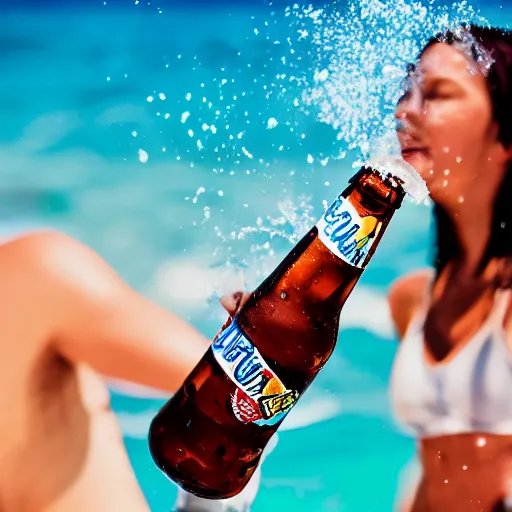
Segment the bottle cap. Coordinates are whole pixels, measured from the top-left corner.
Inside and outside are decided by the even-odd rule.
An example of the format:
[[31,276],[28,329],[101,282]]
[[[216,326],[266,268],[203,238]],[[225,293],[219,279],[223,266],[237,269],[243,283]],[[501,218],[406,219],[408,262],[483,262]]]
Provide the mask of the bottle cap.
[[413,167],[398,156],[378,156],[370,159],[365,163],[365,167],[369,167],[379,172],[384,176],[390,174],[403,182],[403,188],[408,195],[412,198],[414,202],[421,203],[425,201],[429,196],[429,192],[425,182]]

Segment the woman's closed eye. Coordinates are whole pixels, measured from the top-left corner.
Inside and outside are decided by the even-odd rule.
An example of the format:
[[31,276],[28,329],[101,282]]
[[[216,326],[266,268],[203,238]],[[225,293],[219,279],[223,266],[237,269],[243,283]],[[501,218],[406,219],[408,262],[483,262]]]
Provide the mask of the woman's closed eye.
[[459,87],[453,81],[449,80],[436,80],[429,83],[428,82],[423,86],[422,96],[424,100],[447,100],[456,98],[460,95],[461,91]]
[[445,100],[452,99],[457,96],[454,90],[448,86],[436,86],[426,90],[423,94],[423,98],[426,100]]

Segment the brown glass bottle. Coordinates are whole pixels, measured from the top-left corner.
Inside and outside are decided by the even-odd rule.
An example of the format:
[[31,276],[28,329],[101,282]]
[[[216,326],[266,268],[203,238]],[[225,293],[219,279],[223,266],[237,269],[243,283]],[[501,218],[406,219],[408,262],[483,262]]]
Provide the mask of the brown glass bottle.
[[309,231],[274,271],[255,291],[236,316],[215,339],[213,344],[179,390],[163,407],[155,417],[150,427],[149,442],[151,454],[162,471],[184,489],[204,498],[221,499],[236,495],[244,488],[254,471],[265,446],[287,414],[327,361],[335,347],[341,309],[374,252],[393,214],[400,206],[405,195],[400,180],[364,167],[351,180],[349,186],[328,209],[318,224]]

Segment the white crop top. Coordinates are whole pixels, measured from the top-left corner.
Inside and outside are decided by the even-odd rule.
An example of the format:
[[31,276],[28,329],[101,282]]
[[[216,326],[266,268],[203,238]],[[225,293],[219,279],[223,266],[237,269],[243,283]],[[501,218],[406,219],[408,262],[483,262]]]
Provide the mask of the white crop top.
[[391,379],[391,396],[397,418],[413,431],[419,438],[473,432],[481,432],[512,435],[512,353],[507,343],[504,321],[510,298],[511,291],[496,292],[494,307],[482,327],[462,349],[446,362],[431,365],[425,360],[424,324],[429,304],[424,306],[412,321],[400,345],[393,367]]

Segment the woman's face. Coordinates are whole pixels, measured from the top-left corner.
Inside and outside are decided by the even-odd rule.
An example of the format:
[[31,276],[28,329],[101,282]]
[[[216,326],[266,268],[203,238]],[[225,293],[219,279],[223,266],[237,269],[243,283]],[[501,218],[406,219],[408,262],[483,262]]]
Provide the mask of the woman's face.
[[425,180],[430,191],[432,199],[448,208],[454,208],[467,200],[474,200],[479,193],[484,196],[494,197],[502,177],[507,156],[502,144],[497,140],[498,128],[493,118],[491,99],[486,80],[476,63],[465,55],[460,48],[439,42],[428,48],[423,55],[416,70],[409,81],[410,85],[397,107],[398,133],[403,158],[416,169]]

